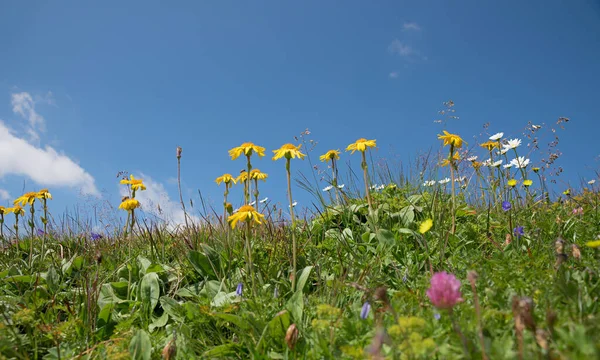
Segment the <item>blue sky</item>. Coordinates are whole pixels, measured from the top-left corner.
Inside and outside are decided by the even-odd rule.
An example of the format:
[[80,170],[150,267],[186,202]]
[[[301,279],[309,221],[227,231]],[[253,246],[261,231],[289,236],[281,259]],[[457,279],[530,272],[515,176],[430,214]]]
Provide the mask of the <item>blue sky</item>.
[[[104,199],[117,206],[119,199],[116,172],[125,170],[151,178],[152,197],[168,210],[177,212],[175,146],[183,146],[183,194],[198,203],[197,189],[219,208],[223,191],[214,184],[214,178],[225,172],[238,173],[245,163],[228,159],[227,150],[249,140],[273,150],[308,128],[317,144],[312,159],[331,148],[342,148],[360,137],[378,139],[377,157],[398,157],[406,162],[420,151],[440,148],[435,135],[445,129],[460,134],[474,146],[473,136],[485,132],[482,125],[490,122],[489,135],[502,130],[509,137],[519,137],[528,122],[552,125],[560,115],[571,119],[560,139],[562,181],[576,182],[581,177],[591,180],[597,167],[597,106],[600,93],[600,5],[594,1],[508,1],[498,2],[350,1],[160,2],[156,1],[40,2],[0,3],[0,122],[0,149],[6,149],[0,173],[0,201],[5,204],[25,190],[49,186],[55,197],[51,208],[57,213],[92,200],[79,193],[102,193]],[[272,162],[269,155],[254,164],[271,176],[261,193],[279,202],[285,199],[284,162]],[[434,123],[443,101],[452,99],[460,119],[444,125]],[[294,198],[306,206],[312,198],[296,187]],[[309,173],[309,162],[294,161],[293,168]],[[358,169],[357,155],[351,156]]]

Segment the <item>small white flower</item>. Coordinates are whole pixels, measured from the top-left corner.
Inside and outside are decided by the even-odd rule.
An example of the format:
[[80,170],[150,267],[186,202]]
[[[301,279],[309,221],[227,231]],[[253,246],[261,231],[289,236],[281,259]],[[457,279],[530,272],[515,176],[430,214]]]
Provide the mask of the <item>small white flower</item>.
[[333,186],[331,185],[328,186],[322,189],[323,192],[327,192],[331,190],[332,188],[333,190]]
[[486,160],[482,162],[482,166],[489,166],[487,167],[491,166],[492,162],[492,160],[490,159],[486,159]]
[[543,126],[533,124],[532,127],[534,130],[537,130],[541,128]]
[[449,178],[444,178],[446,179],[439,180],[438,183],[441,184],[446,184],[450,182],[452,180]]
[[436,184],[436,181],[434,180],[428,180],[430,181],[425,181],[423,185],[426,186],[432,186]]
[[470,156],[472,157],[468,157],[467,160],[468,161],[473,162],[477,160],[478,156]]
[[507,169],[512,167],[513,165],[514,164],[511,163],[503,165],[503,168]]
[[253,202],[249,203],[250,206],[254,206],[256,203],[256,201],[251,201]]
[[507,143],[503,145],[503,148],[508,149],[506,150],[514,149],[521,145],[521,140],[519,139],[512,139],[507,141]]
[[345,184],[342,184],[337,186],[339,190],[340,189],[343,189],[345,186]]
[[502,148],[504,149],[499,149],[501,150],[497,151],[497,155],[503,155],[510,149],[506,148]]
[[494,162],[489,166],[493,167],[498,167],[502,164],[503,160],[499,160],[495,162]]
[[489,137],[489,140],[496,141],[502,138],[504,134],[503,132],[498,132],[500,133],[497,133]]
[[259,203],[265,203],[268,199],[268,197],[265,197],[265,198],[259,201]]
[[588,182],[589,185],[592,185],[597,181],[594,179],[589,181]]
[[516,158],[512,160],[511,159],[511,164],[516,168],[525,168],[530,162],[530,160],[529,159],[525,159],[525,157],[520,156]]
[[295,201],[290,205],[293,207],[295,207],[297,205],[297,201]]
[[380,184],[378,188],[377,189],[377,190],[381,190],[385,189],[385,185],[384,184]]
[[455,178],[455,180],[453,181],[458,182],[463,182],[467,179],[466,178],[465,176],[460,176],[462,177]]
[[237,208],[233,210],[233,213],[237,213],[239,210],[239,208]]

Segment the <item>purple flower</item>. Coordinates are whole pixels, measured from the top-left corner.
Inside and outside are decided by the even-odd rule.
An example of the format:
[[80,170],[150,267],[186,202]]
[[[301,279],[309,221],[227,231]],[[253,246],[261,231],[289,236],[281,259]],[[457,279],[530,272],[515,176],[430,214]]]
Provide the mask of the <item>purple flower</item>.
[[575,215],[583,215],[584,212],[583,207],[578,207],[580,208],[574,208],[572,212],[574,216]]
[[509,211],[511,208],[512,207],[510,202],[508,201],[503,201],[502,205],[502,209],[505,211]]
[[238,283],[236,290],[236,295],[241,297],[243,292],[243,285],[242,283]]
[[439,313],[434,313],[434,317],[437,321],[438,320],[441,318],[441,314]]
[[91,239],[95,241],[103,238],[104,237],[100,234],[92,232],[91,235]]
[[37,235],[40,236],[44,236],[45,234],[45,233],[42,229],[38,229],[37,231]]
[[368,301],[363,304],[360,315],[361,319],[365,320],[368,317],[371,307],[370,303]]
[[518,226],[512,230],[515,236],[520,239],[525,233],[524,232],[524,227],[522,226]]
[[444,271],[436,273],[433,275],[430,281],[431,286],[427,291],[427,295],[435,307],[442,309],[450,309],[455,306],[456,303],[463,301],[460,290],[461,283],[455,276]]

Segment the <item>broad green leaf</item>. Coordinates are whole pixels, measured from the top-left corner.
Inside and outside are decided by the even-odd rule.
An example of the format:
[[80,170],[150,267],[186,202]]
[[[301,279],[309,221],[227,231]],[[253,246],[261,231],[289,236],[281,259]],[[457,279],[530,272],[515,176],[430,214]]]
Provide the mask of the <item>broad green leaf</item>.
[[151,358],[152,345],[148,333],[143,330],[138,330],[132,339],[129,346],[129,352],[133,360],[150,360]]
[[376,234],[377,238],[381,244],[388,246],[393,246],[395,243],[395,238],[394,233],[386,229],[379,229]]
[[188,255],[188,259],[194,268],[200,275],[213,279],[217,278],[216,277],[215,273],[211,265],[209,258],[204,254],[200,252],[191,250]]
[[224,313],[214,313],[213,316],[234,324],[243,330],[247,330],[251,329],[250,323],[248,321],[237,315]]
[[140,271],[142,274],[146,274],[147,273],[147,269],[150,267],[151,263],[151,261],[144,257],[142,257],[141,255],[137,257],[137,260],[140,267]]
[[175,300],[171,298],[163,295],[160,299],[160,304],[164,311],[170,315],[170,316],[178,321],[183,321],[185,314],[185,310],[182,305]]
[[167,323],[170,315],[165,312],[159,317],[153,317],[153,321],[152,322],[149,326],[149,331],[152,332],[156,329],[164,327]]
[[149,306],[149,310],[152,311],[155,307],[158,302],[160,293],[160,288],[158,279],[158,275],[155,273],[149,273],[144,276],[140,284],[140,300],[144,303]]
[[239,352],[239,344],[230,343],[216,346],[205,352],[204,351],[203,357],[206,358],[216,359],[221,358],[227,358],[230,356],[240,355]]
[[286,304],[286,308],[291,314],[293,318],[295,323],[301,323],[302,319],[304,303],[303,297],[303,293],[301,291],[297,291],[291,297]]
[[119,282],[114,282],[110,283],[110,284],[115,295],[122,299],[126,299],[127,295],[127,292],[129,284],[130,283],[123,281]]
[[56,270],[54,266],[50,266],[46,275],[46,282],[48,286],[48,290],[52,293],[56,293],[58,290],[60,286],[60,277]]
[[300,276],[299,276],[296,288],[296,291],[302,291],[310,275],[313,266],[308,266],[303,269],[303,270]]

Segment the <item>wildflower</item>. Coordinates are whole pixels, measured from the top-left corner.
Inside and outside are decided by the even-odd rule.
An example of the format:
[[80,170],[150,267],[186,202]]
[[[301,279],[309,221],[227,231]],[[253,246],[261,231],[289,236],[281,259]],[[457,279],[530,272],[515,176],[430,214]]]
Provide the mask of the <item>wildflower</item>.
[[361,319],[365,320],[368,317],[371,307],[370,303],[368,301],[363,304],[360,315]]
[[536,173],[538,173],[540,169],[539,167],[533,167],[532,170]]
[[182,154],[182,147],[178,146],[177,145],[176,151],[176,155],[177,159],[180,159]]
[[266,181],[267,177],[268,179],[268,174],[264,173],[263,173],[258,169],[252,169],[250,173],[250,175],[251,179],[256,180],[261,180]]
[[594,241],[590,241],[586,243],[586,246],[593,248],[597,248],[600,247],[600,240],[596,240]]
[[420,224],[419,228],[419,232],[422,234],[424,234],[430,230],[433,225],[433,223],[432,219],[427,219]]
[[272,151],[275,153],[273,160],[277,160],[284,157],[287,159],[298,158],[303,159],[306,155],[300,152],[301,144],[297,146],[288,143],[288,144],[283,145],[280,149]]
[[503,201],[502,204],[502,209],[505,211],[509,211],[511,208],[512,207],[510,202],[508,201]]
[[294,201],[291,205],[291,207],[295,207],[297,205],[297,201]]
[[372,147],[370,148],[376,147],[376,140],[368,140],[364,138],[359,139],[353,143],[347,146],[346,151],[351,151],[352,155],[355,151],[365,152],[367,148]]
[[583,207],[578,207],[580,208],[574,208],[572,212],[574,216],[575,215],[583,215],[584,211]]
[[452,180],[449,178],[444,178],[446,179],[439,180],[438,183],[441,184],[445,184],[450,182]]
[[498,155],[503,155],[510,149],[504,148],[502,149],[498,152]]
[[244,183],[247,181],[248,177],[247,171],[246,170],[242,170],[237,178],[235,178],[234,183]]
[[139,201],[135,199],[131,199],[127,197],[125,197],[122,202],[119,206],[119,209],[121,209],[129,211],[133,210],[139,207],[140,205]]
[[498,132],[500,133],[497,133],[489,137],[489,140],[493,141],[497,141],[501,139],[502,138],[504,134],[503,132]]
[[253,201],[249,203],[250,206],[254,206],[256,203],[256,201]]
[[463,142],[462,138],[458,135],[449,133],[445,130],[443,130],[444,135],[438,135],[438,139],[442,140],[444,146],[450,145],[456,148],[461,148]]
[[339,189],[343,189],[345,186],[345,184],[341,184],[336,187]]
[[299,332],[297,327],[295,324],[291,324],[288,328],[286,332],[285,340],[287,345],[290,350],[293,350],[298,340],[298,336]]
[[480,147],[487,149],[489,151],[493,150],[494,148],[498,148],[499,146],[498,142],[492,141],[488,141],[481,144],[480,143]]
[[265,197],[265,198],[259,201],[259,203],[265,203],[268,199],[268,197]]
[[442,167],[447,166],[451,163],[461,160],[458,152],[456,152],[451,156],[453,157],[449,157],[443,160],[441,164],[440,164]]
[[507,169],[512,167],[513,165],[514,164],[511,163],[503,165],[503,168]]
[[129,180],[125,179],[123,179],[119,182],[122,184],[131,185],[131,189],[136,191],[139,190],[146,190],[146,186],[143,184],[143,180],[141,179],[137,179],[132,175],[130,175],[130,179]]
[[570,196],[570,189],[565,189],[567,190],[563,191],[563,194],[567,196]]
[[430,181],[425,181],[423,185],[424,186],[429,186],[427,187],[433,186],[437,183],[436,182],[435,180],[428,180]]
[[596,181],[597,180],[593,179],[589,181],[588,182],[589,185],[593,185]]
[[240,297],[242,296],[243,290],[243,283],[239,282],[241,283],[238,283],[236,290],[236,295]]
[[97,233],[91,232],[91,239],[95,241],[103,238],[103,236],[102,235]]
[[530,160],[529,159],[525,159],[525,157],[520,156],[510,161],[512,162],[509,162],[516,168],[525,168],[530,162]]
[[478,156],[471,156],[466,159],[471,162],[475,162],[477,160]]
[[5,213],[15,213],[13,214],[24,216],[25,214],[24,209],[19,205],[15,205],[14,207],[10,208],[6,208],[4,209]]
[[427,295],[435,307],[442,309],[452,309],[458,302],[462,302],[463,300],[461,296],[460,289],[461,283],[455,276],[444,271],[436,273],[433,275],[430,281],[431,286],[427,291]]
[[472,165],[475,170],[477,170],[483,166],[484,164],[481,162],[476,161],[472,162]]
[[503,160],[499,160],[494,162],[489,166],[492,167],[498,167],[502,164]]
[[333,160],[339,160],[340,158],[340,151],[338,150],[330,150],[324,154],[320,156],[320,161],[325,162],[327,162]]
[[46,235],[45,234],[45,233],[42,229],[38,229],[37,231],[37,235],[40,236]]
[[520,239],[524,234],[524,227],[522,226],[518,226],[513,229],[513,234],[518,238]]
[[508,180],[507,184],[509,185],[507,186],[514,187],[517,185],[517,180],[515,179],[511,179],[509,180]]
[[236,227],[237,222],[242,221],[251,223],[253,221],[258,224],[261,224],[261,219],[264,219],[264,215],[257,212],[252,206],[248,205],[243,205],[245,206],[240,207],[237,212],[230,216],[229,216],[228,220],[231,224],[232,229]]
[[521,140],[519,139],[510,139],[512,140],[508,140],[507,143],[503,145],[503,148],[510,150],[510,149],[514,149],[521,145]]
[[523,185],[526,187],[528,187],[532,185],[533,181],[529,179],[523,181]]
[[48,189],[42,189],[37,193],[36,197],[40,199],[52,199],[52,195],[49,193]]
[[329,185],[322,189],[323,192],[327,192],[331,190],[332,188],[333,190],[333,186],[331,185]]
[[571,248],[572,250],[572,256],[577,260],[579,260],[581,257],[581,253],[580,249],[576,244],[572,244]]
[[265,147],[258,146],[251,142],[246,142],[239,146],[229,150],[229,154],[232,160],[236,159],[243,154],[250,157],[253,153],[257,153],[258,156],[261,157],[265,156]]
[[215,181],[219,186],[222,183],[226,183],[224,184],[229,185],[232,181],[235,185],[236,181],[236,179],[230,174],[228,173],[226,173],[221,176],[216,178]]
[[440,320],[441,316],[441,314],[439,313],[434,313],[434,316],[435,320]]
[[27,204],[32,205],[35,200],[37,197],[37,193],[33,192],[29,192],[24,194],[15,200],[14,200],[13,204],[15,205],[19,204],[20,206],[24,206]]

